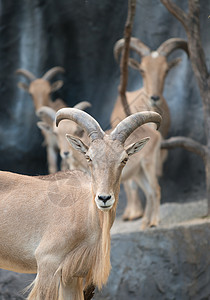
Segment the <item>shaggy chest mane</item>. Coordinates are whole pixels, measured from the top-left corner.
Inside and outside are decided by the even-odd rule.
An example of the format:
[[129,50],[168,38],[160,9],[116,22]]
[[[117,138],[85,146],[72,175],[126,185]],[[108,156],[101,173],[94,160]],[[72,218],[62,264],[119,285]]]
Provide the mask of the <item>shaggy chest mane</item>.
[[105,212],[102,225],[100,229],[99,234],[92,236],[90,241],[85,240],[72,250],[66,257],[61,267],[62,271],[62,280],[64,284],[68,282],[69,278],[74,277],[81,277],[85,279],[85,285],[87,286],[92,283],[100,289],[106,282],[108,278],[110,271],[111,266],[110,263],[110,217],[108,213]]

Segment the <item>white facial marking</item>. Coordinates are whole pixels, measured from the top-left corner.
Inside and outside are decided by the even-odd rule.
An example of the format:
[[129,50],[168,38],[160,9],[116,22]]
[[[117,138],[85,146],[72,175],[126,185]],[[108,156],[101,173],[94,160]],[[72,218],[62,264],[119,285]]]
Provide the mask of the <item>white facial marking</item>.
[[102,202],[104,201],[99,200],[97,195],[95,198],[95,201],[98,208],[102,211],[106,211],[110,210],[113,206],[115,201],[115,198],[112,194],[111,198],[104,203]]
[[156,51],[153,51],[151,54],[152,59],[153,58],[157,58],[159,55],[160,54]]

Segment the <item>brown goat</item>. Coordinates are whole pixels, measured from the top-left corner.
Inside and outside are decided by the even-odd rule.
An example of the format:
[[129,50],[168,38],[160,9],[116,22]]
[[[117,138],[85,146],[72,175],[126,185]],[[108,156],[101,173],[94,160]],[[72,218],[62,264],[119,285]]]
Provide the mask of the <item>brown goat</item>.
[[148,137],[126,147],[125,142],[130,135],[143,124],[150,122],[160,123],[161,117],[156,112],[145,112],[137,113],[123,120],[109,135],[104,133],[99,124],[89,114],[74,108],[65,108],[58,111],[56,121],[57,125],[61,120],[68,119],[75,122],[86,131],[90,139],[90,146],[85,145],[80,139],[68,135],[68,140],[74,148],[85,156],[90,169],[90,175],[80,171],[71,171],[40,178],[5,172],[0,172],[1,193],[0,206],[1,215],[0,222],[0,268],[25,273],[37,273],[33,286],[27,299],[52,300],[62,299],[67,300],[83,300],[83,287],[93,284],[100,288],[106,283],[110,270],[110,230],[115,218],[117,201],[119,193],[121,173],[130,156],[139,151],[147,143]]
[[[89,140],[83,129],[74,122],[70,120],[64,120],[60,123],[59,127],[56,127],[55,122],[56,111],[50,107],[44,106],[37,111],[37,116],[42,120],[37,123],[37,125],[40,129],[50,136],[56,139],[56,143],[58,147],[60,155],[62,160],[61,165],[61,171],[78,169],[84,171],[88,169],[86,161],[83,155],[70,146],[66,138],[66,134],[69,133],[74,136],[82,138],[85,143],[88,143]],[[85,110],[86,108],[91,107],[90,103],[86,101],[82,101],[73,107],[81,110]]]
[[[58,66],[52,68],[45,73],[41,78],[37,78],[30,72],[24,69],[20,69],[16,70],[16,74],[24,76],[25,78],[29,80],[29,86],[25,83],[21,82],[18,83],[18,87],[29,93],[33,100],[34,105],[36,113],[42,106],[48,106],[56,111],[66,106],[62,99],[57,99],[53,102],[51,98],[51,94],[61,88],[63,84],[63,80],[58,80],[51,84],[50,81],[53,77],[59,73],[63,73],[65,72],[64,68]],[[57,145],[55,136],[45,131],[41,131],[44,137],[44,143],[46,147],[47,155],[48,169],[49,173],[54,173],[58,171],[57,160],[58,147]]]
[[[141,229],[152,226],[157,226],[159,222],[160,189],[157,178],[156,171],[156,164],[160,157],[161,134],[150,126],[143,125],[134,132],[128,139],[129,145],[138,139],[142,139],[148,137],[150,138],[150,142],[147,147],[135,155],[135,157],[131,157],[123,170],[121,178],[121,182],[125,182],[125,186],[129,185],[128,181],[131,175],[133,179],[132,186],[136,185],[142,188],[146,197],[146,204],[144,216],[141,225]],[[77,169],[88,172],[90,171],[87,162],[82,154],[73,148],[68,146],[66,136],[67,132],[73,136],[81,138],[86,145],[89,145],[89,139],[86,133],[81,131],[81,128],[73,122],[69,120],[61,120],[59,128],[56,128],[55,124],[51,126],[43,122],[38,122],[38,126],[45,130],[49,130],[54,133],[57,139],[57,143],[60,150],[60,153],[64,160],[68,154],[66,167],[72,170]],[[39,111],[40,118],[44,117],[46,119],[48,118],[54,120],[55,116],[55,111],[48,107],[42,107]],[[143,211],[140,201],[129,201],[129,210],[139,214],[143,215]],[[77,107],[87,105],[86,102],[77,103]],[[130,198],[135,200],[135,193],[129,194]],[[132,207],[133,202],[135,206],[133,211]],[[131,193],[135,188],[130,189]],[[109,130],[105,132],[109,135]]]
[[[132,58],[129,58],[129,65],[141,73],[143,80],[143,87],[135,91],[126,93],[128,103],[131,113],[134,113],[140,111],[151,110],[160,113],[163,118],[160,128],[160,131],[163,137],[167,136],[170,126],[170,113],[168,105],[163,95],[163,92],[165,79],[170,69],[177,65],[181,61],[180,57],[168,62],[167,58],[171,53],[177,49],[183,49],[189,56],[187,43],[185,40],[178,38],[171,38],[160,45],[156,51],[151,51],[148,46],[141,42],[139,39],[132,37],[130,43],[130,49],[136,52],[141,57],[141,61],[140,63]],[[138,187],[132,180],[124,183],[128,203],[125,211],[123,217],[126,220],[131,220],[142,216],[142,209],[138,194]],[[111,124],[113,128],[126,116],[122,105],[120,97],[118,97],[111,116]],[[159,158],[156,164],[157,166],[157,177],[162,174],[163,163],[167,156],[167,150],[161,150],[161,156],[157,155],[155,156]],[[124,44],[124,39],[121,39],[115,44],[114,51],[115,58],[118,60],[119,55],[123,48]]]

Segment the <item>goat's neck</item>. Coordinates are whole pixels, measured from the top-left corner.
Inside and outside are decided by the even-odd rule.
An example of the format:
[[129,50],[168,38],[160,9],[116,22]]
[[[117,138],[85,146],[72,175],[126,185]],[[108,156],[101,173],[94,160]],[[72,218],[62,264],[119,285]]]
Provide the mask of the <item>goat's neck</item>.
[[116,214],[116,209],[119,195],[120,183],[115,194],[115,203],[112,209],[106,212],[100,211],[96,206],[94,196],[92,201],[93,209],[93,217],[97,219],[100,227],[100,234],[99,239],[96,245],[95,252],[95,260],[93,264],[91,269],[86,278],[86,285],[93,283],[100,289],[106,282],[108,278],[110,271],[111,267],[110,260],[110,230],[113,224]]

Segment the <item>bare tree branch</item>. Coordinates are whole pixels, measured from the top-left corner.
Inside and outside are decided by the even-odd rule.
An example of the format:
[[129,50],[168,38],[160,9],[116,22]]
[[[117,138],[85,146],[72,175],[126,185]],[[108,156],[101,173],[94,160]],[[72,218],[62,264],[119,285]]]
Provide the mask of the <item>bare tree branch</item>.
[[120,79],[119,92],[124,110],[127,116],[131,114],[130,109],[128,105],[126,96],[126,92],[128,77],[128,67],[129,49],[130,41],[135,13],[136,4],[136,0],[129,0],[128,5],[128,14],[126,24],[125,23],[124,36],[125,42],[124,47],[122,53],[120,65],[121,74]]
[[172,149],[177,147],[181,147],[189,151],[193,152],[202,157],[203,160],[206,161],[206,155],[207,155],[206,151],[206,146],[205,146],[198,142],[188,137],[176,136],[177,137],[172,137],[168,139],[162,141],[161,146],[161,148],[166,149]]
[[[166,7],[183,25],[186,31],[188,39],[188,47],[193,70],[200,90],[200,94],[202,99],[203,104],[204,118],[204,123],[206,135],[207,144],[202,146],[203,150],[200,147],[199,150],[193,151],[204,158],[205,157],[204,161],[205,165],[206,177],[207,197],[208,201],[208,214],[210,217],[210,78],[206,63],[204,52],[202,45],[200,34],[200,0],[188,0],[189,5],[189,12],[185,20],[184,20],[182,11],[170,0],[161,0]],[[191,151],[196,149],[195,144],[194,144],[187,148]],[[203,151],[206,153],[203,157]],[[193,143],[197,143],[194,140]]]
[[207,79],[209,75],[208,73],[205,56],[204,51],[202,45],[200,34],[200,7],[199,0],[189,0],[189,26],[187,31],[186,31],[188,38],[188,42],[190,50],[190,56],[192,64],[193,70],[197,79],[203,101],[205,97],[203,97],[202,92],[202,91],[207,89]]
[[161,0],[161,1],[165,6],[171,14],[172,14],[181,22],[185,29],[186,31],[188,28],[188,21],[187,14],[174,3],[170,0]]

